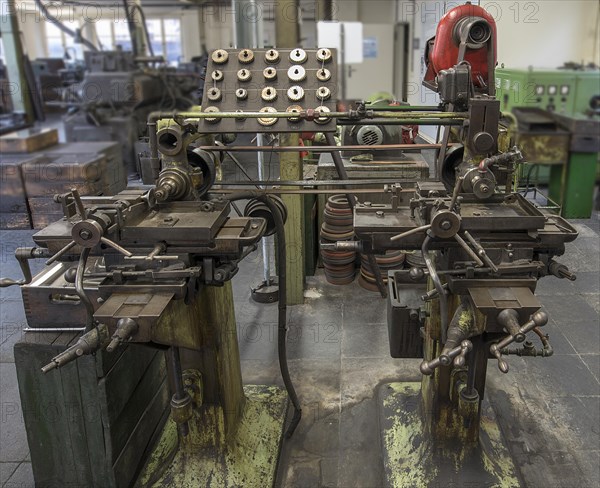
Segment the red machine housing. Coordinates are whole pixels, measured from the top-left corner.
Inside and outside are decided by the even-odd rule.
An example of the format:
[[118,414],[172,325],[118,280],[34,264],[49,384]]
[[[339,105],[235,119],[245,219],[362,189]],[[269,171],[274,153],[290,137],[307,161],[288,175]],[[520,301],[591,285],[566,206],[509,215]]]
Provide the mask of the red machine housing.
[[429,41],[426,49],[425,58],[427,66],[427,71],[425,77],[425,82],[433,82],[440,71],[455,66],[458,61],[460,41],[460,36],[457,32],[464,21],[481,19],[487,22],[491,29],[489,41],[481,44],[478,48],[467,47],[464,58],[471,66],[472,81],[477,88],[486,88],[489,84],[489,65],[495,67],[497,60],[497,28],[494,18],[485,10],[478,6],[468,3],[452,9],[443,16],[437,27],[436,36]]

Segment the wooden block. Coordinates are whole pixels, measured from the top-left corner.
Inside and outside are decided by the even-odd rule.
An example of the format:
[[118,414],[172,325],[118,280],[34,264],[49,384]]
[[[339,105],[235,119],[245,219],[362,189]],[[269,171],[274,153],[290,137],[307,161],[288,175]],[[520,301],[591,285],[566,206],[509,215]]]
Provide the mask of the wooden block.
[[30,128],[4,135],[0,137],[0,152],[29,153],[43,149],[54,145],[58,143],[58,130],[49,128],[35,129],[37,128]]
[[0,213],[0,229],[7,230],[31,229],[31,222],[30,217],[28,213]]
[[[113,355],[104,352],[91,356],[85,356],[59,369],[43,374],[39,368],[78,339],[78,333],[26,333],[21,341],[15,345],[15,360],[25,426],[29,444],[36,486],[93,486],[112,488],[131,485],[156,430],[161,427],[169,407],[169,399],[164,354],[154,349],[139,345],[123,346]],[[109,374],[98,378],[106,369]],[[116,356],[116,361],[110,361],[110,356]]]
[[0,212],[5,213],[27,213],[27,205],[26,196],[21,174],[19,161],[15,161],[11,158],[3,158],[0,161]]

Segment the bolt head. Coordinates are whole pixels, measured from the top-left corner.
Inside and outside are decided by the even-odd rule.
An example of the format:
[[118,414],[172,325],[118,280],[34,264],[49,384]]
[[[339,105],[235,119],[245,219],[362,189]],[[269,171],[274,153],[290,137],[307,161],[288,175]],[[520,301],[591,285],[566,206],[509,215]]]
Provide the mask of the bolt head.
[[91,239],[92,235],[92,234],[89,230],[85,229],[82,229],[79,233],[79,238],[80,236],[83,240],[87,240]]
[[450,221],[446,220],[440,224],[440,228],[443,230],[448,230],[452,227],[452,223]]

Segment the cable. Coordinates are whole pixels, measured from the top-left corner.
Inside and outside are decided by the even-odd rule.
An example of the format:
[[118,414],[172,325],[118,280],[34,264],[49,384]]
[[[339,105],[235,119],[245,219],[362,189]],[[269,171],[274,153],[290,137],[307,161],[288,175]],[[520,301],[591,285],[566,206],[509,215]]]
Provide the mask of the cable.
[[151,57],[154,57],[154,51],[152,46],[148,29],[145,15],[142,9],[139,4],[134,3],[129,7],[138,11],[140,15],[147,43],[147,47]]
[[70,36],[74,38],[78,37],[83,45],[84,45],[89,49],[96,52],[100,50],[96,46],[81,35],[81,32],[78,36],[76,32],[71,30],[50,13],[43,3],[39,0],[34,0],[36,5],[47,21],[51,22],[53,24],[62,31]]
[[230,201],[249,199],[256,199],[264,203],[269,209],[273,216],[277,239],[279,296],[278,307],[278,358],[283,381],[290,400],[294,408],[294,415],[285,434],[286,438],[290,438],[293,434],[301,419],[302,413],[302,409],[290,376],[289,371],[287,357],[287,293],[286,278],[287,274],[286,263],[287,256],[286,255],[285,234],[283,218],[278,207],[269,196],[253,191],[224,196],[224,198]]

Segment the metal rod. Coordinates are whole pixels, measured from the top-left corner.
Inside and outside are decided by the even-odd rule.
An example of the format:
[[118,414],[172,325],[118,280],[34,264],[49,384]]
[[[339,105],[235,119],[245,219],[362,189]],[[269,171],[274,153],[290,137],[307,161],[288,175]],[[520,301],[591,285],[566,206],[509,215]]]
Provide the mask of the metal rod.
[[[330,194],[336,190],[332,189],[292,189],[270,188],[266,188],[264,189],[253,189],[259,194],[277,194],[275,195],[284,194],[288,195],[317,194]],[[245,188],[230,188],[214,189],[213,194],[230,194],[248,190]],[[363,188],[361,189],[352,189],[353,194],[385,193],[386,193],[384,189],[373,189]]]
[[[177,400],[183,400],[188,396],[183,383],[182,371],[179,347],[171,346],[168,350],[168,354],[170,366],[171,379],[174,390],[174,398]],[[187,421],[178,425],[179,434],[186,437],[189,432],[189,427]]]
[[417,151],[421,150],[436,149],[440,148],[442,144],[388,144],[386,145],[357,145],[335,146],[270,146],[199,146],[201,150],[212,152],[254,152],[258,151],[263,152],[298,152],[307,151],[318,153],[322,153],[334,151],[375,151],[398,150],[413,150]]
[[83,332],[86,328],[69,328],[65,327],[61,328],[36,328],[26,327],[22,328],[23,332],[42,333],[52,333],[75,332]]
[[[242,181],[220,182],[216,183],[215,186],[253,186],[258,188],[259,185],[276,187],[287,186],[317,187],[319,186],[334,187],[339,187],[343,188],[349,185],[356,186],[360,186],[378,184],[382,185],[389,184],[393,184],[398,182],[397,178],[391,179],[355,180],[262,180]],[[414,193],[415,189],[401,189],[401,193]],[[353,192],[357,189],[353,188]]]
[[463,234],[467,239],[475,248],[478,254],[488,267],[495,273],[499,270],[497,267],[489,257],[486,252],[484,248],[478,243],[468,231],[464,231]]
[[400,234],[394,236],[390,238],[390,241],[397,241],[420,232],[424,232],[430,229],[431,228],[431,224],[421,226],[410,230]]
[[[285,112],[272,112],[267,113],[263,112],[215,112],[185,111],[179,112],[176,111],[172,112],[154,112],[149,115],[149,122],[166,118],[201,119],[233,119],[264,118],[268,115],[268,118],[307,118],[307,112],[303,111],[299,113]],[[456,120],[461,122],[467,118],[468,114],[461,112],[419,112],[399,113],[387,111],[389,112],[377,112],[377,117],[384,119],[401,119],[410,122],[429,119],[434,120]],[[358,121],[369,117],[357,117],[356,112],[351,111],[345,112],[341,111],[323,113],[329,118],[346,119]]]
[[429,255],[429,245],[432,239],[429,235],[428,235],[423,242],[422,247],[422,255],[429,273],[429,275],[439,295],[440,318],[441,338],[442,344],[446,344],[448,323],[448,309],[447,296],[438,274],[436,270],[435,265],[432,259]]
[[455,234],[454,238],[470,257],[476,262],[478,266],[483,267],[484,265],[483,261],[478,257],[478,256],[468,245],[458,234]]
[[[270,256],[268,238],[267,236],[263,236],[261,240],[261,249],[263,261],[263,272],[264,282],[270,287],[271,281]],[[263,152],[260,148],[264,146],[263,134],[258,132],[256,139],[257,147],[254,148],[257,152],[258,173],[258,177],[261,181],[264,177],[265,170],[264,165],[264,156]]]

